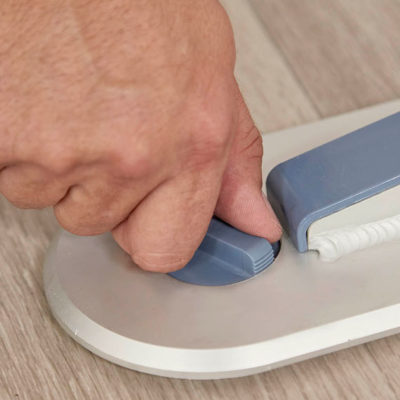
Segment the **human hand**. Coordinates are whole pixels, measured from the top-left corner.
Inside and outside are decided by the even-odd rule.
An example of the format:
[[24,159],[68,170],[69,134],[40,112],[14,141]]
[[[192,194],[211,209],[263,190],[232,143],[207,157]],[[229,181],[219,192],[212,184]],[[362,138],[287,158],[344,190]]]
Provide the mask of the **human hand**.
[[165,272],[181,268],[189,261],[204,236],[213,213],[240,230],[275,241],[281,236],[281,228],[261,190],[261,169],[262,147],[261,138],[250,116],[233,75],[235,52],[232,31],[225,12],[216,0],[146,0],[104,0],[93,2],[80,0],[45,2],[25,1],[0,3],[0,110],[0,190],[16,207],[37,208],[53,206],[56,217],[64,228],[78,235],[92,235],[111,231],[119,244],[143,269]]

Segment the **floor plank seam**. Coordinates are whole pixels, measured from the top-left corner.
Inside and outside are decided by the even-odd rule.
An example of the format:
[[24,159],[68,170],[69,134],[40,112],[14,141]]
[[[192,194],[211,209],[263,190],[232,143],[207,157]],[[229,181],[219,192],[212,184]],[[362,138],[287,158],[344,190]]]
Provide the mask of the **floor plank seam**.
[[310,94],[306,87],[303,83],[290,62],[286,55],[276,41],[273,36],[272,36],[268,27],[260,17],[259,13],[256,12],[253,1],[250,1],[250,9],[253,14],[255,19],[261,24],[272,45],[280,55],[284,64],[288,69],[292,75],[295,81],[303,94],[307,99],[320,119],[324,117],[319,108],[310,95]]

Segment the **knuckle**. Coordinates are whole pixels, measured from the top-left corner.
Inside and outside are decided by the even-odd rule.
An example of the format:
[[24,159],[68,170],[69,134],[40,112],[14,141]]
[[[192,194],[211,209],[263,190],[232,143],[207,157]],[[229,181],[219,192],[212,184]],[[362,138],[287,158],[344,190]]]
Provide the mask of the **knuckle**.
[[45,168],[53,173],[57,175],[62,175],[66,174],[72,170],[76,164],[77,160],[75,155],[69,151],[64,149],[50,149],[43,154],[39,154],[39,158],[38,162]]
[[38,198],[38,196],[34,193],[27,193],[27,191],[22,189],[19,185],[11,185],[1,180],[0,187],[0,193],[12,204],[16,207],[22,209],[37,208],[41,208],[41,203]]
[[55,206],[54,209],[54,213],[57,220],[63,229],[64,229],[72,234],[86,236],[84,235],[90,235],[90,231],[89,233],[82,224],[74,218],[69,215],[57,206]]
[[195,162],[206,163],[220,160],[226,152],[231,138],[231,132],[230,125],[222,118],[203,118],[197,125],[197,126],[191,137],[192,147],[192,152],[191,157]]
[[5,170],[0,176],[0,193],[12,204],[19,208],[26,209],[39,209],[54,205],[57,200],[57,191],[51,190],[51,183],[37,181],[34,179],[21,179],[21,175],[23,176],[24,172],[9,175]]
[[63,209],[63,207],[56,205],[54,208],[54,213],[59,223],[64,229],[73,234],[81,236],[89,236],[98,235],[106,232],[110,230],[112,226],[109,219],[101,216],[96,216],[96,218],[85,216],[85,214],[80,212],[74,211],[69,212],[68,210]]
[[151,174],[156,170],[157,164],[157,160],[153,153],[152,149],[149,143],[142,143],[135,146],[133,151],[130,149],[119,149],[112,152],[110,157],[118,175],[123,178],[133,179],[137,178],[137,179],[145,177]]

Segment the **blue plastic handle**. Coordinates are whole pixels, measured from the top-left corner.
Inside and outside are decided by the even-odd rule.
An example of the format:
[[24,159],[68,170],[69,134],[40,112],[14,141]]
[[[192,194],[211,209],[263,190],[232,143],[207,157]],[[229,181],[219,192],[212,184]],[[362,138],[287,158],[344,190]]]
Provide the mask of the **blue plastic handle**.
[[400,112],[371,124],[282,163],[274,168],[270,173],[267,179],[267,188],[268,198],[280,221],[290,236],[298,251],[303,252],[308,251],[307,238],[307,232],[310,225],[315,221],[400,184]]

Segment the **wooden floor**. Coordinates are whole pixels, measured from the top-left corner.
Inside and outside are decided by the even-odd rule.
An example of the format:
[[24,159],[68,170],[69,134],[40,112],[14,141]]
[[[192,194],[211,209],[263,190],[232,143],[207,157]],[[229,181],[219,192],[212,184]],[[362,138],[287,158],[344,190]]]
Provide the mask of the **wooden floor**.
[[[319,399],[400,399],[400,336],[395,336],[255,376],[233,380],[211,381],[185,381],[160,378],[138,373],[116,366],[93,355],[72,341],[52,319],[43,294],[41,268],[45,250],[57,226],[50,211],[19,211],[0,198],[0,399],[144,399]],[[234,26],[238,53],[237,76],[256,122],[265,133],[400,97],[400,0],[224,0]]]

